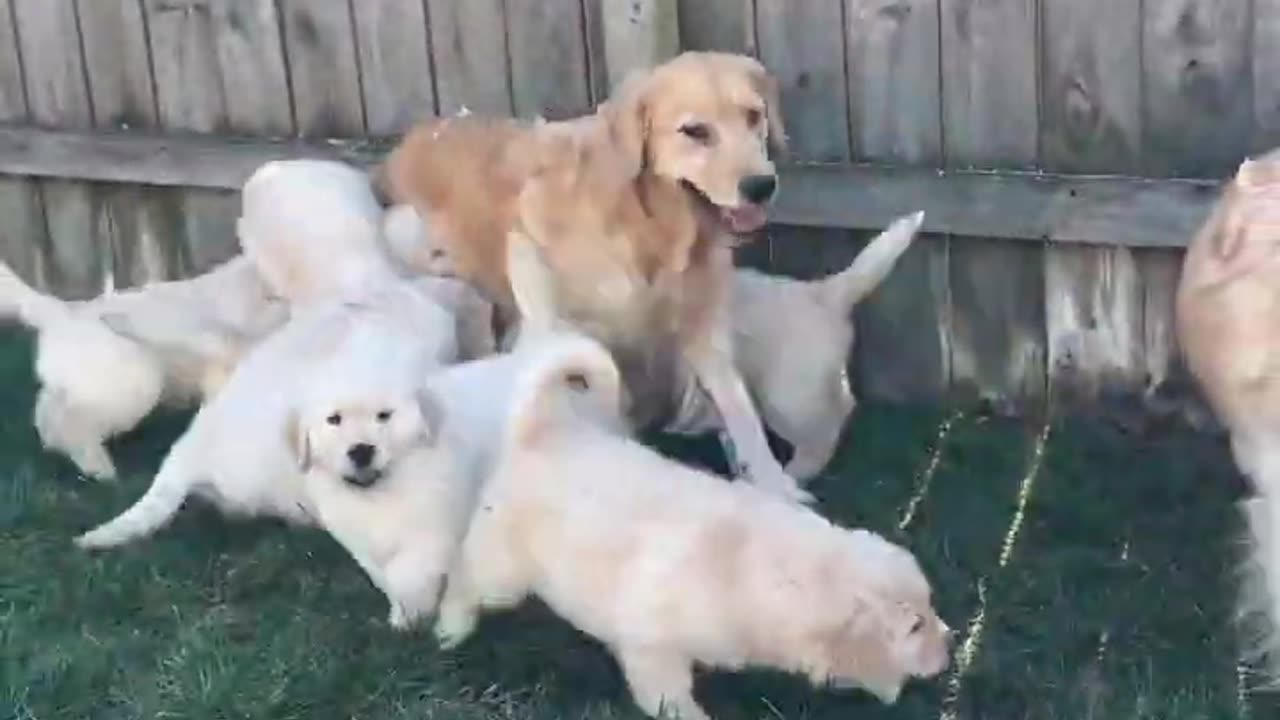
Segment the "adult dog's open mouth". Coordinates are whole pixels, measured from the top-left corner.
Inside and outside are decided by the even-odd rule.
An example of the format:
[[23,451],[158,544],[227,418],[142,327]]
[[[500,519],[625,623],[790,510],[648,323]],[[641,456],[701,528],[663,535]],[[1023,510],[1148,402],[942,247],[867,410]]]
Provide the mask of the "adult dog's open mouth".
[[742,236],[755,232],[767,223],[767,213],[764,205],[746,202],[733,207],[719,205],[711,201],[705,193],[688,181],[681,181],[681,185],[689,192],[706,211],[714,215],[723,228],[735,235]]

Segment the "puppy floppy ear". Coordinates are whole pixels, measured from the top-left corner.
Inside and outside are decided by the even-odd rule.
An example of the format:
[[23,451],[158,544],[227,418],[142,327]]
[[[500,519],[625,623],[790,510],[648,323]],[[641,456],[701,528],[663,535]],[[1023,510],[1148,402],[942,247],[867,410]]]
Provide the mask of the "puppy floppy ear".
[[895,702],[908,675],[893,658],[890,645],[905,634],[898,635],[893,614],[882,607],[880,602],[867,599],[858,599],[853,609],[838,625],[828,628],[819,635],[820,667],[826,666],[830,677],[810,678],[815,681],[832,679],[844,681],[852,680],[887,704]]
[[613,145],[620,153],[628,176],[633,178],[639,175],[648,164],[648,145],[651,129],[650,125],[648,93],[649,71],[633,71],[619,85],[607,101],[600,106],[599,113],[604,119]]
[[286,419],[285,431],[286,435],[286,441],[299,470],[304,473],[310,470],[312,461],[309,437],[299,412],[295,409],[290,411]]
[[420,388],[415,394],[415,398],[422,420],[422,431],[423,441],[428,445],[434,445],[438,442],[445,415],[443,406],[436,394],[427,388]]

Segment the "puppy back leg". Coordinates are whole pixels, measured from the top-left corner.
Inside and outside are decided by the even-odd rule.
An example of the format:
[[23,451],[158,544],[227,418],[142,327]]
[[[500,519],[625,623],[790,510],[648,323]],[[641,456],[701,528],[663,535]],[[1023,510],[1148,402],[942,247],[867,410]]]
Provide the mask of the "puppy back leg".
[[34,411],[34,423],[44,448],[64,453],[86,477],[107,481],[117,479],[117,470],[105,446],[105,434],[98,431],[86,421],[87,416],[68,405],[64,397],[59,391],[46,387],[39,392]]
[[114,519],[76,538],[75,542],[80,548],[95,549],[117,546],[148,535],[167,524],[178,511],[197,480],[194,473],[196,466],[191,457],[191,446],[180,439],[166,457],[150,488],[136,503]]
[[465,640],[475,628],[481,609],[505,609],[519,604],[527,595],[531,586],[527,561],[501,530],[498,519],[489,508],[482,504],[465,536],[447,580],[434,631],[443,648],[455,647]]
[[617,651],[617,656],[636,704],[648,715],[655,718],[678,718],[682,720],[711,720],[710,716],[704,712],[693,697],[693,678],[691,662],[677,654],[647,649],[628,648]]

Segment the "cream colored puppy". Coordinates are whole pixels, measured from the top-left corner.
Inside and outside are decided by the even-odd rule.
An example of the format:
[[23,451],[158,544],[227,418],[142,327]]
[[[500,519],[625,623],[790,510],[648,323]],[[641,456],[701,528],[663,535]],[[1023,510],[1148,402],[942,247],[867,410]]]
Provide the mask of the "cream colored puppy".
[[296,308],[290,322],[256,346],[237,367],[219,393],[199,410],[187,431],[170,450],[150,488],[139,501],[115,519],[77,538],[77,544],[88,549],[115,546],[150,534],[170,521],[189,494],[209,499],[228,514],[270,515],[301,523],[313,524],[315,513],[302,489],[296,409],[310,383],[328,384],[339,390],[349,385],[358,387],[370,377],[416,377],[457,358],[452,321],[446,310],[405,282],[398,282],[365,292],[361,298],[312,303]]
[[[934,676],[948,665],[949,630],[931,608],[930,587],[911,554],[872,533],[837,528],[812,511],[742,482],[731,483],[673,462],[601,424],[599,417],[622,416],[618,373],[609,354],[599,347],[590,361],[607,384],[581,387],[559,373],[532,371],[522,377],[513,401],[515,406],[494,471],[481,494],[440,605],[435,631],[443,647],[455,647],[473,632],[481,609],[511,607],[533,594],[580,629],[600,639],[618,658],[636,703],[652,717],[666,710],[686,720],[708,718],[691,694],[695,664],[730,669],[769,667],[804,674],[813,682],[857,685],[892,703],[908,678]],[[609,410],[586,414],[568,407],[569,397],[582,392],[595,394]]]
[[300,159],[267,162],[255,171],[242,187],[242,212],[236,230],[244,253],[252,260],[271,289],[294,303],[320,300],[390,282],[398,276],[388,256],[382,238],[383,211],[373,193],[367,174],[342,162]]
[[114,479],[117,470],[104,444],[110,438],[132,429],[161,403],[188,404],[211,396],[226,378],[243,352],[286,320],[289,308],[272,294],[248,260],[237,257],[189,280],[155,283],[103,295],[88,301],[65,301],[36,291],[0,262],[0,316],[16,319],[37,332],[35,371],[41,387],[35,404],[35,426],[45,447],[67,455],[85,475],[101,479]]
[[[731,304],[734,359],[765,424],[794,447],[793,456],[785,467],[787,474],[800,480],[810,480],[827,465],[838,444],[844,425],[857,404],[847,376],[848,359],[855,340],[853,310],[887,277],[920,228],[925,213],[919,212],[899,219],[869,243],[847,269],[823,279],[805,282],[742,268],[735,270]],[[677,420],[668,428],[674,432],[695,433],[724,429],[714,404],[696,383],[686,383],[687,392]]]

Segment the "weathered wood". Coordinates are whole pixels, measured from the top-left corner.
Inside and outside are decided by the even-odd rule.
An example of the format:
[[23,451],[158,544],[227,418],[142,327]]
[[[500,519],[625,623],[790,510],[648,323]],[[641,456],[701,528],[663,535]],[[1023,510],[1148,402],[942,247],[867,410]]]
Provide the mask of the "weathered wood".
[[942,51],[943,124],[946,129],[947,158],[949,167],[1029,167],[1035,164],[1037,144],[1035,13],[1036,0],[940,0],[940,32]]
[[[978,4],[964,0],[942,0],[940,22],[942,43],[943,111],[948,166],[1023,167],[1036,164],[1038,143],[1035,0],[986,0]],[[952,367],[953,386],[963,395],[974,395],[1001,408],[1035,406],[1043,399],[1045,380],[1043,251],[1041,247],[955,238],[950,245],[950,280],[953,328]]]
[[[1042,151],[1045,168],[1063,172],[1137,172],[1141,162],[1141,0],[1043,0]],[[1093,401],[1102,390],[1113,387],[1141,387],[1143,376],[1143,287],[1131,250],[1121,247],[1048,247],[1045,256],[1045,313],[1049,384],[1055,400]]]
[[[781,169],[781,188],[772,217],[779,224],[878,230],[905,213],[926,209],[925,231],[1057,243],[1099,243],[1099,239],[1129,247],[1184,247],[1206,216],[1218,191],[1216,182],[1054,175],[1013,172],[951,172],[866,165],[784,165]],[[81,133],[0,126],[0,174],[237,190],[254,168],[269,160],[293,157],[335,157],[359,164],[375,163],[389,147],[386,143],[355,141],[326,143],[180,135]]]
[[682,49],[691,50],[714,50],[750,54],[755,50],[755,26],[752,8],[754,0],[678,0],[678,23]]
[[899,162],[911,164],[935,164],[940,161],[942,144],[937,1],[933,0],[851,0],[847,9],[848,85],[854,157],[881,162]]
[[1224,177],[1232,172],[1249,149],[1254,112],[1250,48],[1250,3],[1213,0],[1166,0],[1145,3],[1143,58],[1145,73],[1145,167],[1149,173],[1160,175],[1191,174],[1199,176]]
[[1250,149],[1256,153],[1265,151],[1280,145],[1280,0],[1253,0],[1252,57],[1254,133]]
[[159,115],[162,126],[198,132],[213,132],[225,130],[227,122],[228,89],[221,76],[210,8],[205,0],[144,0],[145,17],[148,25]]
[[158,114],[153,87],[142,8],[138,0],[76,0],[82,34],[95,125],[99,127],[147,127],[155,125]]
[[365,128],[364,111],[353,31],[351,7],[346,0],[330,0],[323,2],[308,0],[280,0],[297,129],[299,134],[312,137],[343,134],[362,134]]
[[[864,160],[937,166],[942,161],[938,52],[938,17],[936,0],[851,0],[846,9],[847,69],[854,156]],[[861,395],[893,401],[910,401],[943,396],[949,384],[951,336],[946,236],[919,236],[880,287],[857,308],[858,341],[855,345],[854,381]]]
[[358,0],[354,17],[360,63],[361,82],[369,133],[382,136],[397,134],[435,112],[435,93],[429,51],[424,3],[420,0]]
[[[502,0],[428,0],[427,4],[430,21],[431,46],[436,70],[436,88],[440,115],[452,115],[464,109],[477,113],[506,115],[511,113],[513,105],[510,74],[509,54]],[[475,38],[484,38],[484,42],[477,42]]]
[[[74,4],[69,2],[48,2],[44,0],[16,0],[14,7],[19,45],[25,73],[30,117],[37,123],[52,127],[85,129],[92,126],[92,106],[88,93]],[[107,264],[105,256],[106,244],[100,242],[94,226],[89,188],[80,182],[48,181],[39,185],[49,236],[45,276],[52,289],[69,297],[81,298],[95,295],[101,290]]]
[[1168,380],[1182,380],[1186,373],[1180,362],[1174,318],[1174,300],[1183,260],[1183,252],[1171,249],[1145,249],[1134,251],[1142,276],[1143,300],[1143,355],[1146,387],[1152,391]]
[[586,60],[588,68],[589,95],[594,106],[607,99],[611,90],[606,52],[605,35],[604,0],[581,0],[584,26],[584,38],[586,46]]
[[289,80],[286,73],[285,52],[281,38],[280,20],[274,0],[217,0],[211,7],[211,21],[209,25],[217,55],[217,67],[222,87],[229,89],[224,98],[226,122],[230,129],[280,136],[293,134],[294,126]]
[[232,257],[240,251],[235,231],[235,222],[240,213],[239,194],[235,192],[206,190],[189,192],[184,199],[183,208],[184,235],[186,242],[185,252],[193,272],[202,272],[223,261]]
[[677,0],[600,0],[602,7],[603,27],[608,78],[611,87],[615,87],[634,69],[651,67],[677,55],[680,49]]
[[[22,277],[39,286],[46,286],[44,278],[45,266],[43,250],[48,244],[47,232],[42,208],[35,183],[24,178],[7,178],[0,178],[0,216],[5,220],[5,231],[0,239],[0,257]],[[0,123],[20,123],[28,121],[28,112],[19,59],[16,32],[8,5],[0,6],[0,61]]]
[[[590,108],[590,88],[581,0],[506,0],[508,45],[510,54],[512,96],[516,115],[522,117],[540,116],[549,119],[562,119],[582,114]],[[606,29],[611,19],[606,17]]]

